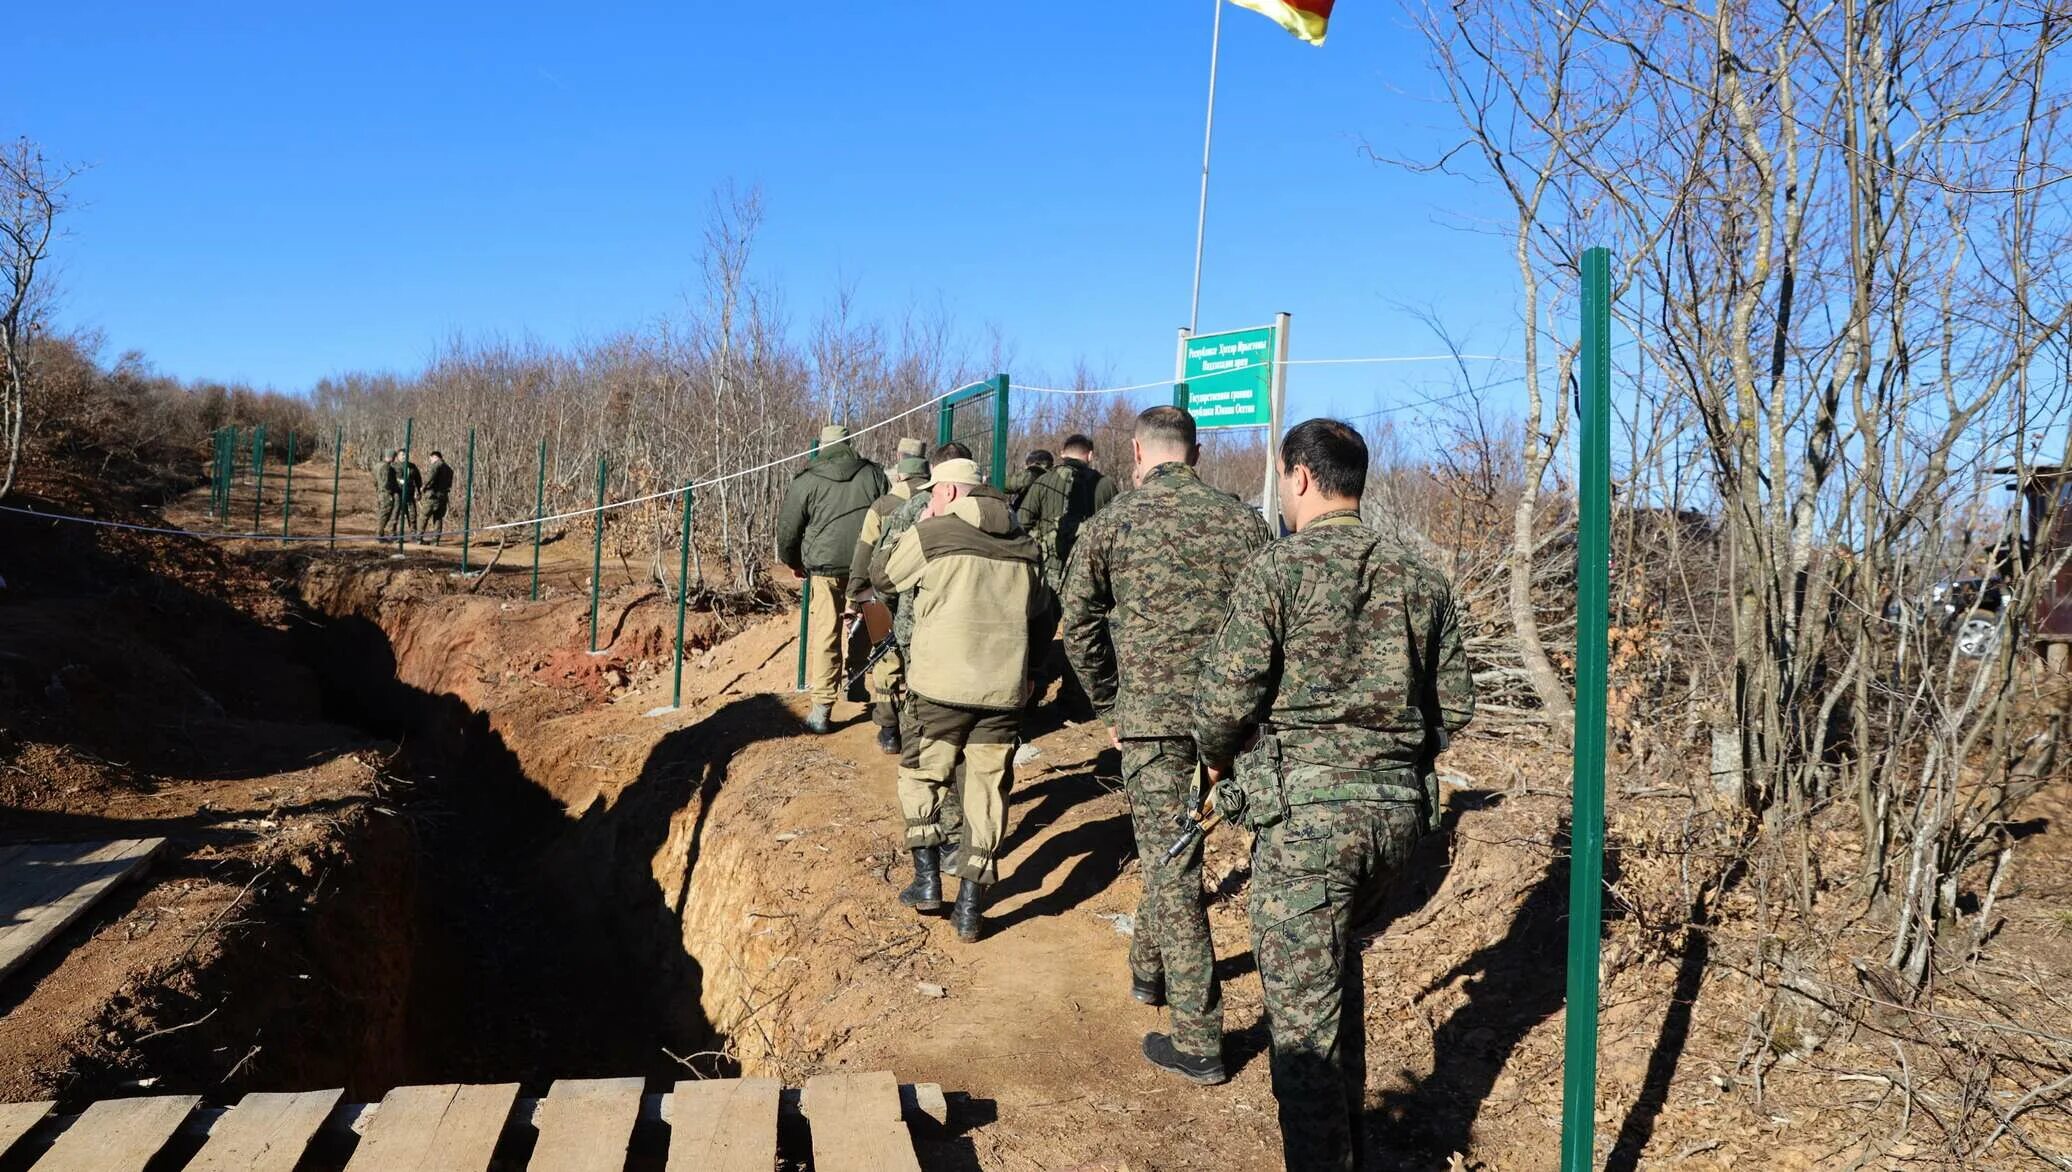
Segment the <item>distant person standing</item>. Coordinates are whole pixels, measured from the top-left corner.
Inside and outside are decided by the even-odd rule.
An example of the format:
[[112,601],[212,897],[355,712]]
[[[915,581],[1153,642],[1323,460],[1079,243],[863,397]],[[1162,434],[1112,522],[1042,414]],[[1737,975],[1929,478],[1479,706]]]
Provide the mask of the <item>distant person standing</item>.
[[[419,506],[424,483],[421,471],[415,463],[406,459],[399,467],[398,475],[401,482],[401,505],[396,535],[399,539],[412,532],[419,530]],[[404,453],[399,452],[398,457],[403,457]]]
[[1366,1072],[1362,962],[1356,929],[1376,912],[1386,881],[1439,818],[1432,759],[1474,714],[1473,687],[1452,590],[1441,572],[1360,522],[1369,451],[1358,432],[1340,421],[1314,418],[1287,431],[1278,454],[1279,501],[1294,534],[1266,546],[1243,568],[1233,590],[1229,615],[1206,656],[1195,701],[1194,732],[1221,813],[1255,833],[1248,910],[1271,1036],[1272,1083],[1289,1170],[1352,1169],[1359,1166]]
[[392,536],[391,530],[400,525],[402,481],[398,466],[402,454],[400,450],[391,450],[374,470],[374,478],[378,496],[379,518],[377,537]]
[[976,941],[983,931],[984,890],[998,879],[995,854],[1003,838],[1022,706],[1027,696],[1033,625],[1039,612],[1036,546],[1015,524],[1002,493],[983,484],[973,460],[937,462],[929,485],[930,504],[887,556],[877,588],[909,597],[915,613],[908,683],[917,736],[903,747],[897,785],[915,876],[900,902],[924,912],[941,906],[941,806],[960,764],[965,768],[962,795],[964,837],[950,872],[961,880],[951,919],[959,940]]
[[[929,480],[929,464],[921,457],[925,448],[918,439],[900,440],[901,457],[892,474],[888,491],[873,503],[863,521],[850,566],[847,587],[848,614],[844,617],[852,621],[860,615],[859,606],[874,594],[870,584],[870,564],[885,533],[888,519],[915,496],[917,489]],[[896,647],[879,655],[871,673],[873,722],[878,726],[878,744],[882,751],[895,754],[900,751],[899,708],[904,688],[903,657]],[[898,596],[890,596],[878,600],[896,615]]]
[[1055,590],[1062,581],[1064,567],[1083,523],[1114,499],[1117,492],[1115,483],[1092,466],[1093,442],[1087,435],[1074,433],[1065,440],[1058,463],[1030,484],[1020,507],[1021,522],[1043,551],[1046,584]]
[[1184,409],[1161,405],[1140,413],[1132,441],[1135,489],[1085,523],[1068,563],[1061,597],[1066,656],[1122,755],[1122,776],[1130,806],[1143,888],[1129,954],[1132,996],[1148,1005],[1169,1007],[1171,1034],[1148,1034],[1143,1049],[1150,1062],[1200,1083],[1222,1083],[1222,1009],[1202,885],[1199,842],[1177,859],[1165,855],[1202,799],[1202,781],[1193,733],[1192,697],[1206,651],[1229,609],[1232,583],[1251,556],[1271,539],[1265,523],[1251,507],[1203,482],[1194,470],[1200,454],[1195,419]]
[[453,469],[443,459],[442,453],[435,450],[430,454],[429,461],[431,471],[425,485],[425,514],[418,536],[420,543],[425,543],[427,530],[433,533],[430,543],[437,544],[443,537],[443,522],[447,511],[454,478]]
[[802,581],[810,626],[806,633],[806,673],[811,705],[804,727],[817,734],[831,731],[830,719],[841,681],[843,654],[842,644],[848,577],[857,540],[872,503],[886,493],[890,483],[880,467],[854,451],[846,426],[830,425],[821,430],[818,449],[809,464],[794,477],[782,504],[777,539],[779,559]]

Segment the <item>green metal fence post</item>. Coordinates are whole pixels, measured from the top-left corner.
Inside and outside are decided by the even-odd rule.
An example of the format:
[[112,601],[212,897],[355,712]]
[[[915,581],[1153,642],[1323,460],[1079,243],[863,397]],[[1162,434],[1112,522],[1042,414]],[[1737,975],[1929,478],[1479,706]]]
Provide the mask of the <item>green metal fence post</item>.
[[536,502],[533,531],[530,599],[536,601],[539,597],[539,556],[542,518],[544,511],[543,500],[546,465],[547,442],[544,435],[539,442],[538,471],[536,486]]
[[258,536],[261,524],[266,430],[263,424],[255,429],[254,442],[254,475],[255,489],[253,534]]
[[1189,410],[1190,398],[1189,385],[1185,381],[1174,384],[1172,405],[1182,410]]
[[396,541],[398,554],[403,553],[408,521],[416,501],[413,494],[415,489],[410,480],[410,462],[414,433],[414,417],[406,417],[406,431],[402,467],[399,471],[402,481],[402,491],[399,500]]
[[593,518],[594,537],[593,544],[593,568],[589,627],[590,631],[589,651],[594,654],[597,650],[597,631],[601,585],[601,557],[603,514],[605,501],[607,474],[606,456],[600,455],[598,459],[597,502]]
[[674,661],[671,708],[680,707],[688,586],[689,553],[692,531],[692,518],[694,487],[688,482],[685,487],[679,560],[679,596],[677,606],[677,622],[674,646]]
[[291,427],[288,438],[283,504],[282,536],[284,544],[290,533],[290,518],[292,506],[292,495],[293,477],[296,458],[296,431]]
[[[806,690],[807,641],[810,624],[810,615],[812,596],[812,577],[808,566],[801,575],[801,613],[796,661],[796,678],[795,691],[802,692]],[[817,436],[811,446],[808,457],[810,463],[817,459],[819,442]],[[946,431],[948,426],[946,422],[940,426]]]
[[338,503],[342,465],[342,425],[334,425],[334,463],[333,490],[331,496],[329,534],[329,547],[335,549],[336,539]]
[[461,574],[469,573],[469,548],[472,513],[472,490],[474,475],[476,430],[472,425],[469,429],[465,480],[463,526],[461,536]]
[[938,404],[938,428],[936,446],[940,447],[949,443],[954,439],[954,402],[958,396],[953,395]]
[[990,480],[993,487],[1002,489],[1006,487],[1010,414],[1009,404],[1010,384],[1009,375],[1000,372],[994,379],[994,421],[991,460],[992,464]]
[[1593,247],[1583,252],[1581,344],[1579,518],[1575,726],[1561,1168],[1566,1172],[1580,1172],[1595,1166],[1595,1119],[1601,934],[1608,639],[1610,462],[1609,251]]

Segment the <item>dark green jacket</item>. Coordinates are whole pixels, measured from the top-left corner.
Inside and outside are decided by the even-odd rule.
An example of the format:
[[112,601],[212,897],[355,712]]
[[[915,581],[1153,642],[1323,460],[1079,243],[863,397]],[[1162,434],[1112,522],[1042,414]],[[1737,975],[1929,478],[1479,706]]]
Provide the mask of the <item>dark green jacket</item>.
[[1056,589],[1063,576],[1063,570],[1081,525],[1117,496],[1116,482],[1076,458],[1066,457],[1030,485],[1020,505],[1020,521],[1044,552],[1046,582]]
[[846,579],[864,519],[873,502],[888,490],[889,480],[877,465],[859,456],[848,443],[826,447],[793,480],[784,499],[778,527],[778,556],[793,571]]

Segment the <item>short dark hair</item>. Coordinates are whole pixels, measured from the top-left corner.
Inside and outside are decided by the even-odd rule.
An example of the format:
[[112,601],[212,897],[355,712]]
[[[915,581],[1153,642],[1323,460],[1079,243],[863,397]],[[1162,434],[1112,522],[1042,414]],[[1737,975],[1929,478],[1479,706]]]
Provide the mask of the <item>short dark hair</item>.
[[931,462],[937,464],[947,461],[957,459],[964,459],[968,460],[973,458],[971,451],[967,446],[959,442],[953,441],[939,445],[936,449]]
[[1025,467],[1037,467],[1050,468],[1054,463],[1054,456],[1050,451],[1038,448],[1030,451],[1025,458]]
[[1358,432],[1348,424],[1334,419],[1318,418],[1305,421],[1286,432],[1281,443],[1280,456],[1283,471],[1291,471],[1298,466],[1307,468],[1323,493],[1330,497],[1358,499],[1363,496],[1369,459],[1367,446]]
[[1159,405],[1141,412],[1137,419],[1135,435],[1139,440],[1165,447],[1177,446],[1184,449],[1192,449],[1197,443],[1197,423],[1189,411],[1172,405]]
[[443,452],[434,449],[430,454],[430,457],[443,459]]
[[1091,454],[1094,447],[1093,440],[1085,434],[1075,433],[1068,436],[1062,444],[1062,451],[1069,453],[1075,451],[1081,451]]

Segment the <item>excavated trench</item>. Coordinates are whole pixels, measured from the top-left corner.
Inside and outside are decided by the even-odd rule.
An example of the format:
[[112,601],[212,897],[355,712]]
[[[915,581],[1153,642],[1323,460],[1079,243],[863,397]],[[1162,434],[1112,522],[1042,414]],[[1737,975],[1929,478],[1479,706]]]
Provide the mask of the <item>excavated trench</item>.
[[[696,1069],[713,1074],[724,1041],[701,1010],[702,972],[685,946],[681,920],[646,866],[680,819],[699,817],[698,789],[725,767],[710,745],[656,754],[632,792],[575,813],[528,771],[493,711],[470,704],[456,673],[493,677],[498,667],[455,647],[495,604],[449,606],[436,599],[384,604],[379,581],[331,577],[319,571],[304,578],[298,653],[320,682],[326,717],[399,744],[383,782],[399,817],[366,819],[349,830],[348,861],[318,912],[328,923],[307,934],[310,947],[342,952],[328,967],[368,978],[339,982],[340,1007],[357,1027],[338,1036],[310,1032],[305,1070],[337,1068],[351,1089],[376,1097],[385,1086],[430,1082],[521,1082],[532,1092],[556,1078],[618,1076],[683,1077],[682,1056],[704,1055]],[[321,1053],[327,1038],[341,1048],[335,1056]]]

